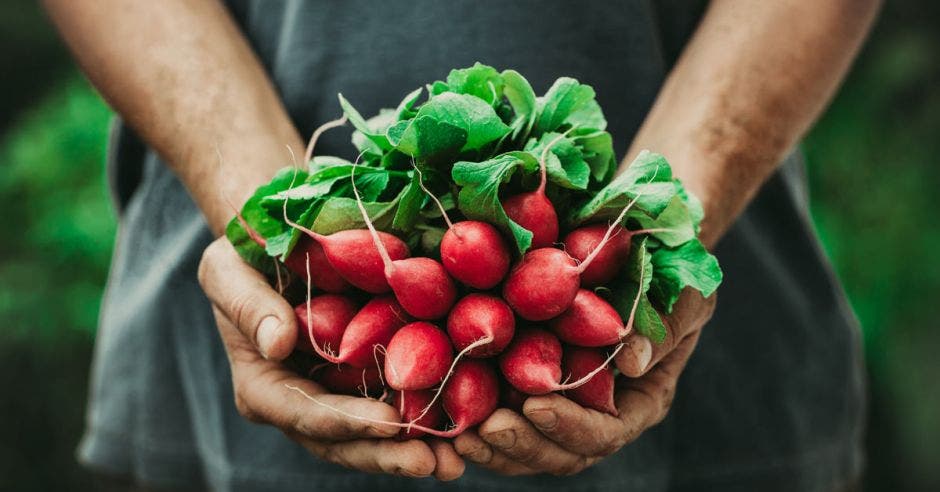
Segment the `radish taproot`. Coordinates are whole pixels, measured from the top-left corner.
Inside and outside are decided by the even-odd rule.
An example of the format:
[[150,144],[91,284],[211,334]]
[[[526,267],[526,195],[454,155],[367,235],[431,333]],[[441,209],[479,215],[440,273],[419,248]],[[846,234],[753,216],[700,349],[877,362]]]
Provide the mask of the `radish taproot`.
[[603,364],[599,364],[591,371],[587,371],[579,379],[561,384],[562,370],[562,347],[558,339],[551,333],[541,329],[530,328],[519,332],[499,360],[500,369],[505,379],[518,390],[529,395],[542,395],[552,392],[570,390],[586,384],[598,373],[604,370],[609,362],[624,347],[623,342],[617,345],[607,360]]
[[469,346],[481,340],[487,340],[487,343],[476,346],[468,352],[466,356],[479,358],[492,357],[502,352],[512,339],[515,331],[515,320],[512,310],[506,302],[493,295],[478,293],[471,293],[457,302],[452,309],[447,320],[447,331],[457,351],[463,351]]
[[406,325],[397,331],[388,343],[385,352],[385,377],[388,385],[395,390],[403,391],[420,390],[430,388],[442,382],[453,360],[453,351],[450,341],[445,333],[437,327],[427,322],[417,321]]
[[[445,418],[441,403],[431,405],[430,411],[421,413],[431,402],[434,394],[429,390],[416,390],[414,391],[395,391],[393,399],[394,406],[398,409],[403,422],[412,422],[417,426],[426,428],[437,429],[443,425]],[[420,437],[426,433],[418,428],[403,428],[397,437],[402,440]]]
[[566,310],[575,299],[581,284],[580,276],[594,261],[600,254],[625,216],[642,194],[637,194],[621,211],[617,218],[610,225],[601,239],[590,253],[579,263],[565,252],[554,248],[539,248],[527,252],[511,270],[503,287],[503,297],[520,317],[530,321],[543,321],[556,317]]
[[614,375],[604,353],[598,349],[575,347],[566,347],[562,359],[562,372],[569,379],[578,380],[600,367],[604,367],[581,386],[564,391],[565,396],[582,406],[617,416],[618,412],[614,403]]
[[412,258],[395,258],[391,256],[381,232],[376,230],[363,204],[355,182],[355,164],[351,176],[352,186],[357,205],[374,243],[372,250],[378,252],[384,278],[405,311],[416,318],[428,320],[441,318],[448,313],[456,298],[457,292],[454,284],[441,264],[433,259],[424,257]]

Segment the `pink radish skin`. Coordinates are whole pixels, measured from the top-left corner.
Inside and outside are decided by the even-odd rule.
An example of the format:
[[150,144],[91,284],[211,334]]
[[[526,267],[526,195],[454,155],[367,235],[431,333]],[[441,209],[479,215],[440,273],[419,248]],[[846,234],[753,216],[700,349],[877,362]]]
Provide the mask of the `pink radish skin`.
[[604,367],[603,371],[598,372],[582,385],[565,391],[565,396],[582,406],[617,416],[618,412],[614,404],[614,375],[608,364],[606,355],[598,349],[571,347],[567,347],[562,358],[562,371],[569,379],[576,380],[584,377],[600,366]]
[[388,425],[410,430],[419,430],[431,435],[444,438],[455,437],[488,418],[497,407],[499,394],[499,385],[496,374],[492,367],[483,361],[470,359],[462,361],[456,365],[449,383],[445,385],[442,395],[443,407],[455,426],[445,432],[415,423],[390,422],[356,415],[330,405],[309,394],[299,387],[289,384],[284,385],[287,389],[300,393],[303,397],[317,405],[352,419],[375,424]]
[[375,364],[373,350],[376,345],[386,346],[398,330],[407,323],[400,305],[390,296],[380,296],[372,299],[364,306],[359,311],[346,327],[336,355],[327,352],[314,343],[314,348],[320,356],[333,363],[345,363],[358,368],[365,368]]
[[327,236],[320,235],[308,230],[304,231],[320,243],[329,262],[343,278],[356,287],[373,294],[387,293],[391,288],[385,274],[383,255],[377,250],[376,241],[380,241],[386,256],[394,261],[406,258],[411,254],[406,244],[394,235],[382,232],[377,232],[378,239],[374,240],[369,231],[358,229],[337,232]]
[[499,359],[500,369],[507,382],[523,393],[530,395],[541,395],[556,391],[566,391],[585,385],[597,374],[603,371],[624,345],[619,343],[609,357],[576,380],[560,384],[562,373],[562,347],[557,338],[549,332],[539,329],[528,329],[520,332]]
[[444,268],[456,279],[467,286],[482,290],[491,289],[503,280],[509,268],[510,256],[508,246],[496,228],[487,223],[478,221],[462,221],[452,225],[444,235],[440,245],[441,258]]
[[292,252],[284,262],[285,266],[291,271],[300,276],[304,276],[306,256],[309,255],[311,268],[311,281],[315,288],[331,293],[342,293],[350,290],[351,286],[333,267],[329,261],[322,247],[319,243],[307,237],[302,237]]
[[490,338],[490,342],[476,347],[467,352],[467,357],[483,358],[495,356],[502,352],[511,341],[515,331],[515,320],[511,308],[500,298],[486,294],[474,293],[466,296],[456,303],[448,316],[447,325],[447,331],[456,349],[460,352],[478,340]]
[[544,248],[553,246],[558,239],[559,230],[557,214],[550,200],[542,192],[538,191],[528,192],[512,196],[504,200],[502,204],[507,216],[519,225],[533,233],[531,248]]
[[375,396],[382,394],[383,386],[379,371],[374,365],[366,368],[358,368],[345,364],[338,364],[327,363],[313,375],[315,379],[332,393],[354,396]]
[[352,186],[358,207],[370,233],[382,264],[385,279],[406,312],[417,318],[427,320],[440,318],[447,314],[456,299],[456,287],[441,264],[429,258],[419,258],[397,259],[390,254],[380,232],[376,230],[363,204],[355,182],[355,166],[351,175]]
[[310,353],[315,353],[313,343],[315,342],[327,352],[334,350],[339,347],[344,333],[348,324],[355,316],[358,311],[358,305],[345,296],[334,294],[326,294],[312,297],[308,303],[301,304],[295,307],[295,313],[297,317],[299,333],[297,349]]
[[611,305],[588,289],[579,289],[570,307],[559,316],[550,321],[550,327],[562,342],[581,347],[599,347],[612,345],[617,343],[630,332],[625,326],[620,315]]
[[507,349],[501,356],[499,362],[501,371],[505,379],[516,389],[527,395],[540,395],[553,392],[561,379],[561,370],[562,348],[557,338],[549,332],[538,329],[526,329],[520,331]]
[[501,407],[510,409],[522,415],[524,404],[529,395],[527,395],[521,392],[508,383],[501,384],[500,401],[500,405]]
[[420,390],[430,388],[440,383],[444,378],[453,360],[453,353],[450,341],[444,332],[430,323],[420,321],[406,325],[396,332],[387,345],[385,360],[385,376],[388,385],[395,390],[404,391]]
[[[630,251],[632,234],[623,227],[618,226],[608,243],[602,247],[591,265],[581,273],[581,284],[586,287],[593,287],[606,284],[615,277],[621,266],[627,261]],[[564,239],[564,247],[567,253],[579,262],[583,262],[602,240],[608,228],[607,224],[595,224],[573,230]]]
[[535,191],[521,193],[505,199],[502,204],[505,212],[509,218],[533,234],[531,248],[535,249],[550,247],[557,241],[559,232],[559,224],[557,214],[553,205],[545,193],[547,182],[547,165],[546,160],[552,147],[564,138],[568,134],[566,132],[550,142],[543,151],[540,160],[540,184]]
[[611,239],[616,229],[627,213],[641,195],[639,194],[621,210],[619,215],[607,229],[604,235],[592,251],[579,264],[565,252],[552,248],[542,248],[529,251],[523,257],[511,270],[503,287],[503,296],[519,316],[531,321],[542,321],[558,316],[568,308],[574,300],[581,283],[580,277],[583,272],[590,267]]
[[505,276],[510,264],[510,253],[508,247],[499,232],[490,224],[479,221],[465,221],[455,224],[451,220],[440,200],[424,185],[421,170],[413,164],[421,188],[437,206],[448,228],[443,237],[440,246],[442,263],[446,271],[459,281],[470,287],[485,290],[496,286]]
[[[421,415],[424,408],[430,404],[434,394],[428,390],[418,390],[416,391],[395,391],[393,404],[399,411],[403,422],[412,422],[416,425],[423,427],[435,429],[440,428],[444,423],[445,419],[443,410],[440,403],[432,404],[430,410]],[[425,432],[416,428],[406,429],[401,430],[398,436],[398,440],[406,440],[424,436]]]
[[541,321],[556,317],[567,309],[574,300],[580,285],[579,268],[575,261],[564,252],[554,248],[541,248],[527,252],[510,272],[503,287],[503,297],[520,317],[532,321]]

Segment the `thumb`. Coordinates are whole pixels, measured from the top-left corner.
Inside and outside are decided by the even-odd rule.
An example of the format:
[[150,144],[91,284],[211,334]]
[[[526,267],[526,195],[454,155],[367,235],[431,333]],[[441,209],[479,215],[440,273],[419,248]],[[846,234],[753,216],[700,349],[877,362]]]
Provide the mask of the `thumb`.
[[232,322],[243,335],[254,343],[264,357],[281,361],[293,351],[297,338],[297,323],[293,308],[268,283],[265,277],[242,260],[231,244],[223,237],[212,242],[204,253],[200,263],[198,273],[200,284],[210,300],[227,319]]

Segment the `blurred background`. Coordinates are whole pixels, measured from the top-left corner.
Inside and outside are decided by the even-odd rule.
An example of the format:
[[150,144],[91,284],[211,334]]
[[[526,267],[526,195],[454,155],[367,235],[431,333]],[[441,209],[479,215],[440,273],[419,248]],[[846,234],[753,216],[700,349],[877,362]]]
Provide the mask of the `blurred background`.
[[[940,293],[940,56],[940,3],[924,0],[888,2],[875,30],[840,93],[804,143],[811,181],[812,214],[822,239],[863,326],[870,381],[867,475],[863,486],[866,491],[940,490],[940,359],[935,352],[940,346],[937,297]],[[0,151],[0,194],[4,231],[0,238],[0,405],[0,490],[83,490],[91,487],[90,479],[75,463],[74,450],[82,429],[87,382],[100,296],[106,277],[115,230],[115,215],[106,191],[103,165],[110,111],[82,77],[34,1],[6,0],[0,4]]]

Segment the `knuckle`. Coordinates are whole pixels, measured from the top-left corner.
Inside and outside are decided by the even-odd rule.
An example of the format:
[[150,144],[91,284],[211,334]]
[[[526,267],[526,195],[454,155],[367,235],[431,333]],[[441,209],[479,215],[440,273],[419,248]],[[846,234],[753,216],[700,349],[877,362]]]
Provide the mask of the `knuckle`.
[[254,314],[254,309],[257,304],[254,294],[247,292],[238,294],[231,299],[226,307],[228,316],[235,324],[240,331],[253,338],[252,328],[249,328]]
[[205,289],[208,284],[217,260],[216,259],[220,249],[219,241],[213,241],[203,252],[197,270],[197,277],[201,286]]
[[237,411],[240,416],[252,422],[260,422],[260,417],[244,397],[243,395],[236,391],[234,397],[234,403]]

